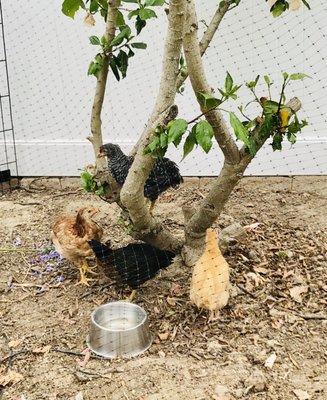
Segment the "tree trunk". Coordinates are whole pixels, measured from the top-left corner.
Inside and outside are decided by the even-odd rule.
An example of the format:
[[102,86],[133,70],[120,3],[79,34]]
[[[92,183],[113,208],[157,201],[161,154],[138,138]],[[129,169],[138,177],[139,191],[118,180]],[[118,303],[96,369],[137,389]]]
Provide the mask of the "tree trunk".
[[145,132],[142,138],[128,175],[120,194],[121,202],[128,211],[133,226],[139,237],[161,248],[166,248],[175,250],[180,247],[181,243],[156,221],[149,211],[149,206],[147,201],[144,196],[143,189],[146,181],[154,165],[155,161],[153,157],[144,154],[144,150],[148,143],[152,140],[156,126],[163,124],[173,104],[177,90],[176,83],[179,70],[179,62],[181,53],[186,4],[186,0],[171,0],[169,7],[169,19],[168,30],[166,38],[162,71],[161,76],[160,86],[155,106],[149,121]]

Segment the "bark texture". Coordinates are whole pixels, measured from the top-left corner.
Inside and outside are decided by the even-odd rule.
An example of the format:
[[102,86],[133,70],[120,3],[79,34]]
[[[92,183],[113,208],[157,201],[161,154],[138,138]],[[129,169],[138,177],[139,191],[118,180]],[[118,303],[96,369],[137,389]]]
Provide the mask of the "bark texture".
[[128,211],[130,218],[139,237],[161,248],[166,248],[175,250],[180,247],[181,243],[167,231],[153,218],[149,211],[149,205],[143,194],[143,189],[146,181],[155,163],[155,159],[148,155],[144,155],[144,150],[147,144],[152,140],[154,133],[156,127],[164,123],[174,101],[177,89],[177,78],[179,70],[179,61],[181,53],[186,4],[186,0],[171,0],[169,6],[169,20],[164,52],[164,56],[161,77],[160,86],[153,112],[148,122],[147,127],[142,137],[133,162],[126,180],[120,194],[121,202]]
[[[197,34],[198,28],[198,21],[197,19],[194,0],[190,0],[187,8],[186,27],[183,42],[185,57],[191,82],[195,95],[199,92],[211,93],[212,91],[210,86],[206,78],[205,72],[201,56],[201,52]],[[207,112],[207,110],[200,104],[201,111],[205,113],[206,118],[213,128],[215,137],[219,145],[222,150],[226,160],[231,164],[236,164],[239,160],[239,151],[234,140],[229,131],[220,111],[214,110]]]
[[[92,136],[88,138],[93,146],[96,162],[96,166],[99,168],[103,168],[106,163],[104,158],[99,158],[98,156],[100,147],[103,143],[102,138],[102,125],[101,116],[107,81],[109,65],[109,56],[103,56],[103,66],[100,72],[98,73],[96,87],[91,116],[91,130]],[[112,41],[115,36],[116,26],[116,20],[118,12],[118,8],[121,2],[120,0],[108,0],[108,13],[105,33],[104,35],[109,43]]]

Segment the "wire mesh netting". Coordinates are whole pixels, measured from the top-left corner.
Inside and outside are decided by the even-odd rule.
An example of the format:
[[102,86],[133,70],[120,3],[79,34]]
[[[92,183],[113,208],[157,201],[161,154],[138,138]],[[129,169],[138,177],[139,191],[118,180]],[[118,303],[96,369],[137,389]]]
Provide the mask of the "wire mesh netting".
[[8,72],[8,71],[5,36],[4,27],[4,23],[2,15],[2,6],[0,0],[0,145],[0,192],[4,192],[9,189],[9,190],[18,183],[13,181],[12,177],[17,177],[18,173],[17,164],[15,145],[15,141],[13,123],[11,104],[10,90]]
[[[87,67],[95,52],[88,39],[89,35],[102,34],[104,28],[100,19],[92,30],[83,25],[81,15],[74,21],[60,14],[61,1],[41,4],[31,3],[28,8],[23,0],[18,0],[19,13],[6,1],[4,5],[4,13],[7,24],[7,37],[10,73],[12,78],[13,108],[16,132],[19,169],[22,176],[56,176],[79,175],[79,168],[93,161],[93,153],[89,142],[85,139],[89,134],[89,120],[95,83],[94,78],[86,75]],[[325,22],[326,2],[322,0],[315,1],[310,12],[303,7],[297,12],[288,12],[279,18],[273,18],[265,1],[254,0],[241,3],[239,7],[228,13],[204,58],[210,84],[216,89],[222,86],[227,69],[238,83],[251,80],[258,74],[269,74],[276,83],[275,96],[280,85],[282,71],[307,73],[313,78],[294,83],[287,94],[289,98],[296,94],[302,101],[303,107],[300,116],[308,119],[310,125],[303,132],[294,146],[287,144],[282,152],[273,152],[269,143],[262,149],[248,170],[248,174],[268,175],[301,174],[326,174],[327,147],[326,130],[327,103],[324,94],[326,90],[326,50],[325,43],[327,30]],[[103,120],[105,142],[119,143],[127,154],[142,131],[152,108],[158,87],[158,77],[160,73],[163,44],[167,18],[162,10],[157,19],[150,22],[140,39],[148,44],[148,50],[139,51],[131,61],[127,78],[117,84],[112,75],[109,82],[109,95],[105,101]],[[199,148],[180,163],[182,174],[192,176],[217,175],[222,162],[221,152],[215,147],[207,156]],[[181,117],[188,119],[198,114],[198,108],[188,83],[184,94],[177,97]],[[202,0],[197,2],[202,34],[217,5],[215,0],[206,1]],[[249,101],[249,94],[243,86],[237,102],[230,107]],[[182,150],[171,148],[168,154],[174,161],[181,162]],[[258,90],[260,95],[266,95],[264,84],[260,80]]]

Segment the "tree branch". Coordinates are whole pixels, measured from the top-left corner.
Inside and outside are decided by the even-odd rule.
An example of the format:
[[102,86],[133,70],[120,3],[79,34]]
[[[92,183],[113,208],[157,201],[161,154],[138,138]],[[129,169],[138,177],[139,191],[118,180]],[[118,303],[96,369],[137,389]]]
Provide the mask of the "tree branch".
[[180,247],[180,243],[158,224],[150,213],[148,205],[143,193],[143,189],[146,181],[155,163],[155,159],[148,155],[144,155],[144,150],[147,144],[152,140],[154,133],[156,127],[164,123],[174,101],[176,93],[176,81],[179,69],[179,62],[181,51],[186,4],[186,0],[171,0],[169,6],[169,19],[168,30],[166,38],[163,63],[159,90],[154,109],[147,125],[128,175],[120,194],[121,201],[128,211],[132,222],[135,228],[143,238],[159,247],[172,248]]
[[[108,76],[109,62],[109,56],[103,56],[103,66],[99,73],[98,72],[96,87],[91,116],[91,130],[92,136],[88,138],[93,145],[96,161],[96,166],[100,169],[104,167],[106,163],[104,158],[99,158],[98,156],[100,147],[103,143],[102,136],[102,126],[101,115]],[[120,0],[108,0],[108,13],[106,25],[106,30],[104,35],[109,43],[111,42],[115,35],[116,27],[116,20],[118,12],[118,8],[121,2]]]
[[[224,6],[218,8],[215,13],[202,38],[199,44],[201,56],[203,56],[208,48],[225,15],[229,10],[230,4],[231,6],[231,1],[225,1]],[[183,75],[180,71],[177,81],[177,84],[178,90],[189,76],[188,72],[184,72]]]
[[[201,57],[201,53],[197,36],[198,24],[195,7],[194,0],[190,0],[188,4],[186,22],[186,30],[184,36],[183,42],[185,57],[193,90],[196,95],[199,92],[211,93],[211,88],[207,81]],[[217,110],[208,111],[199,102],[202,112],[204,113],[207,120],[213,128],[215,137],[220,147],[224,154],[226,161],[231,164],[234,164],[238,163],[240,157],[238,148],[230,133],[226,124],[223,119],[221,112]]]
[[[197,258],[199,254],[193,250],[195,246],[201,251],[201,244],[204,240],[206,230],[211,227],[222,211],[231,193],[240,180],[243,176],[244,172],[254,157],[249,154],[244,146],[240,152],[241,158],[237,164],[229,164],[226,159],[220,174],[213,183],[208,194],[189,220],[185,229],[186,242],[183,252],[184,259],[187,265],[191,265]],[[269,138],[260,137],[259,134],[263,121],[255,128],[254,136],[257,144],[257,153]],[[285,105],[295,112],[299,111],[301,107],[301,103],[299,99],[293,98]],[[197,246],[193,245],[197,242]]]
[[[119,202],[119,195],[120,189],[116,182],[111,175],[107,167],[106,159],[98,156],[100,148],[103,143],[102,132],[102,125],[101,116],[108,77],[109,63],[109,55],[103,55],[103,67],[98,74],[91,116],[91,130],[92,136],[87,138],[92,144],[94,151],[96,163],[96,173],[94,176],[94,180],[100,185],[104,185],[109,184],[109,188],[105,186],[107,191],[106,196],[106,200],[110,202]],[[104,35],[109,44],[115,36],[116,28],[116,20],[118,13],[118,7],[120,6],[121,0],[108,0],[108,13],[106,25],[106,29]]]

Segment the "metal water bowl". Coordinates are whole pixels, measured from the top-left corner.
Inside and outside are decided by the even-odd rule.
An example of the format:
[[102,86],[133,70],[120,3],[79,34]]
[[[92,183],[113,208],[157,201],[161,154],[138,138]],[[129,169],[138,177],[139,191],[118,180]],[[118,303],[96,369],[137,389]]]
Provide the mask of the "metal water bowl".
[[126,302],[110,302],[99,307],[91,314],[91,326],[89,335],[87,339],[87,344],[91,351],[98,355],[106,358],[127,357],[133,357],[139,355],[147,350],[151,346],[152,338],[149,329],[148,317],[146,311],[138,305]]

